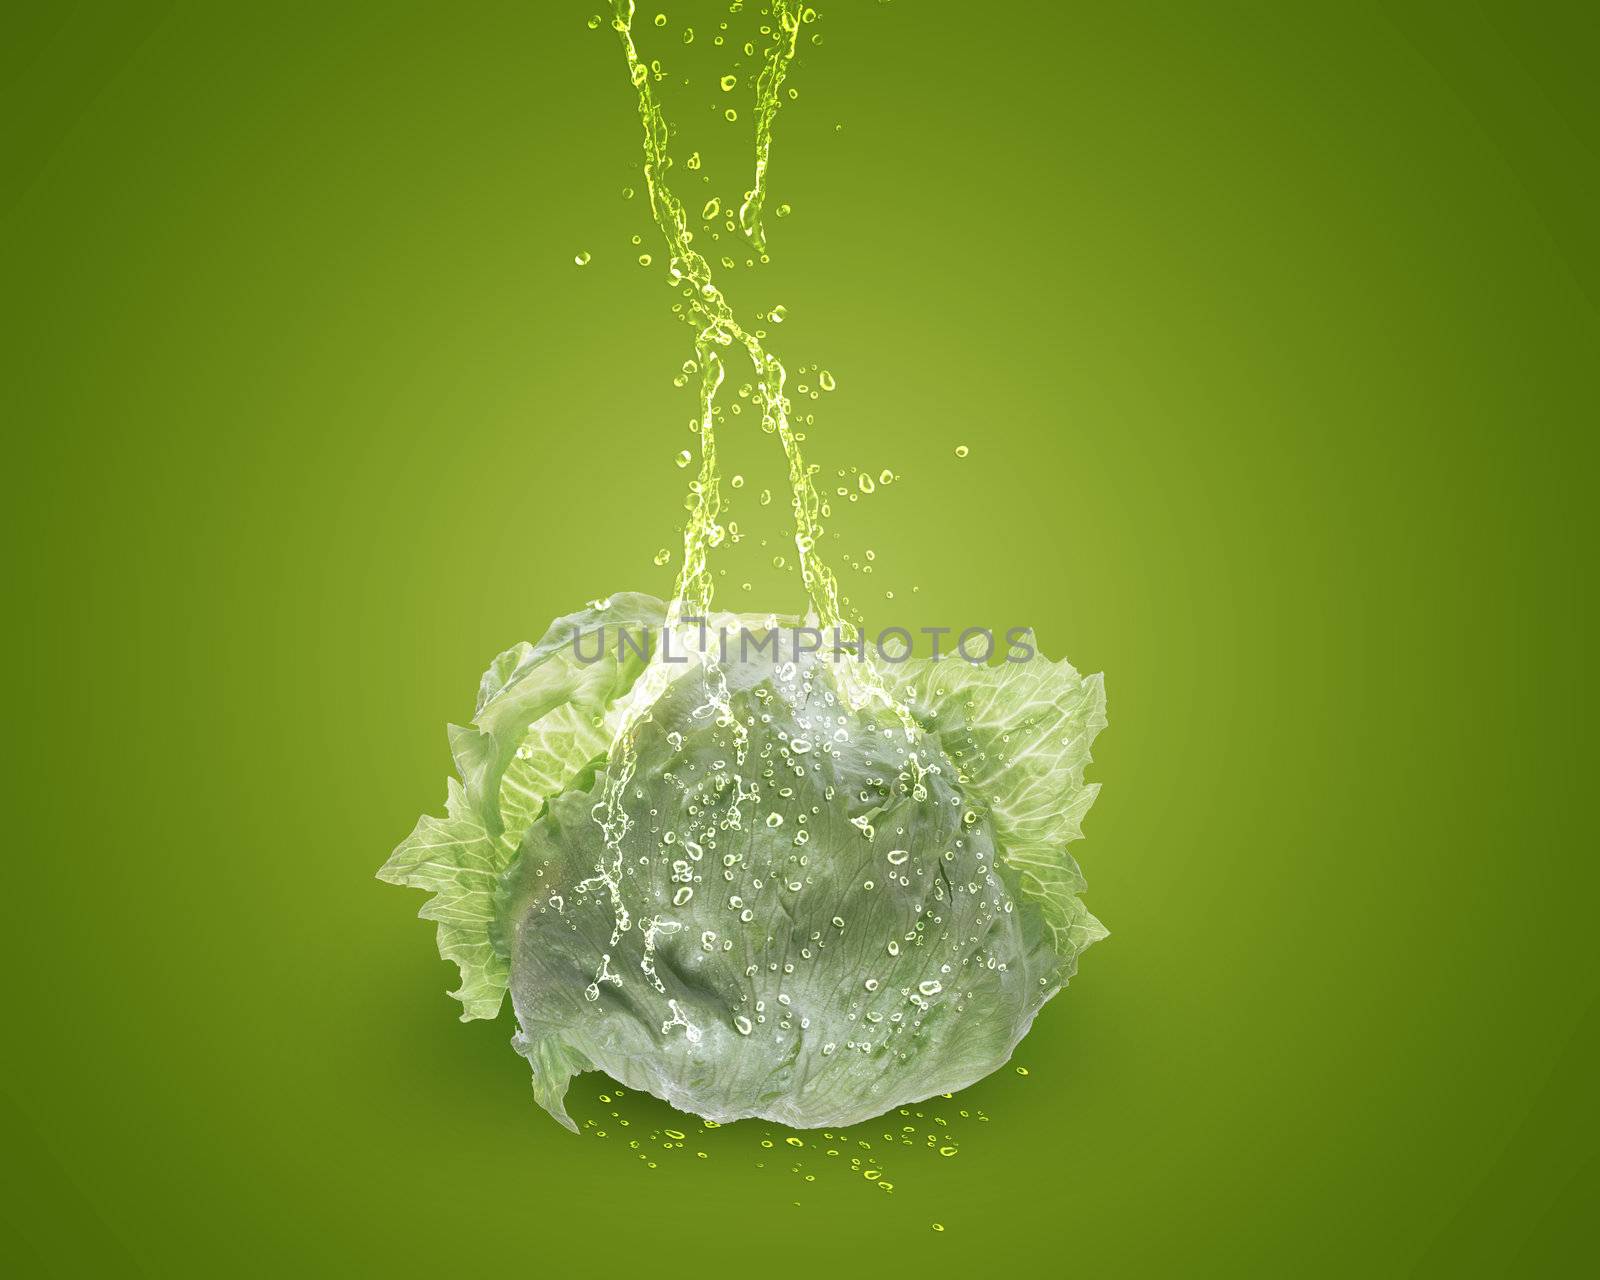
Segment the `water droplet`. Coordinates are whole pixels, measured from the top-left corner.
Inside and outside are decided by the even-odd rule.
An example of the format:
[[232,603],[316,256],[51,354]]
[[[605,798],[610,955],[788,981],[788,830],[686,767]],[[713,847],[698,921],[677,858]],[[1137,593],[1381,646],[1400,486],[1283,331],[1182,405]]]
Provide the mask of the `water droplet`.
[[587,251],[583,251],[574,256],[575,265],[581,267],[587,265],[591,260],[591,254]]
[[724,92],[728,92],[735,88],[738,82],[737,76],[732,74],[726,74],[720,78],[719,85]]
[[728,121],[732,122],[737,120],[737,110],[731,107],[724,111],[724,116]]
[[1016,1069],[1016,1074],[1023,1076],[1028,1076],[1031,1072],[1025,1067],[1019,1065]]
[[720,200],[716,197],[712,197],[703,207],[701,216],[704,221],[711,221],[716,217],[720,209]]
[[830,392],[836,388],[836,381],[832,374],[826,370],[822,370],[819,374],[818,381],[822,390]]
[[969,453],[969,448],[964,444],[956,446],[954,451],[956,457],[961,458],[967,457]]
[[745,483],[744,477],[739,474],[735,474],[731,479],[730,483],[732,488],[737,489],[742,488]]
[[769,313],[768,318],[771,322],[776,324],[783,323],[787,314],[786,308],[781,304],[773,307]]
[[648,267],[652,261],[652,256],[648,253],[639,254],[638,262],[641,267]]
[[736,1015],[733,1020],[736,1028],[739,1033],[743,1035],[747,1035],[751,1034],[752,1028],[752,1024],[748,1018],[743,1015]]
[[676,465],[681,468],[687,467],[692,460],[692,456],[688,450],[683,450],[675,457]]
[[660,548],[654,556],[654,563],[659,566],[667,564],[671,558],[671,552],[666,548]]

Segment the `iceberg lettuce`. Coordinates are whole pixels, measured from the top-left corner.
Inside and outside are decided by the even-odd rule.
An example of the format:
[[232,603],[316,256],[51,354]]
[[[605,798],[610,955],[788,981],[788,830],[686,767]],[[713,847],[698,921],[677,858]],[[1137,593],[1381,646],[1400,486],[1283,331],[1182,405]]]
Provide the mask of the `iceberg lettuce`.
[[[1004,1064],[1044,1003],[1075,974],[1078,955],[1106,932],[1079,901],[1085,882],[1068,849],[1098,788],[1083,778],[1094,737],[1106,722],[1103,682],[1060,661],[974,666],[958,658],[878,666],[882,699],[852,697],[856,672],[823,656],[693,652],[675,664],[614,639],[662,634],[669,608],[647,595],[623,594],[556,621],[538,645],[520,645],[497,658],[481,682],[472,726],[449,729],[459,779],[450,780],[444,819],[425,817],[379,872],[381,879],[434,892],[421,915],[438,923],[440,953],[460,965],[463,1019],[495,1017],[509,989],[538,1103],[571,1128],[563,1100],[572,1076],[593,1069],[715,1122],[758,1116],[800,1128],[843,1126],[973,1082]],[[722,618],[759,633],[776,619]],[[573,643],[605,629],[607,644]]]

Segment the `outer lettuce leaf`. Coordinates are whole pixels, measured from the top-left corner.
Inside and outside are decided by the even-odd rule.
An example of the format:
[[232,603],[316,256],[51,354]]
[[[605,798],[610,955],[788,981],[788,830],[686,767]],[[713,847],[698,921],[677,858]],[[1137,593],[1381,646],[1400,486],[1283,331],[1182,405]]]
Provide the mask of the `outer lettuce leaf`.
[[[472,729],[451,728],[451,751],[471,801],[483,816],[485,826],[497,839],[509,829],[500,805],[502,782],[535,725],[566,707],[577,719],[547,721],[540,741],[531,748],[547,758],[541,768],[568,775],[592,756],[592,742],[566,742],[565,731],[587,720],[591,728],[635,682],[647,663],[631,649],[617,645],[617,630],[624,627],[632,636],[657,637],[667,611],[662,601],[637,593],[623,593],[555,621],[537,645],[520,644],[500,655],[482,679]],[[573,651],[573,635],[603,629],[606,643],[599,659],[591,663],[580,662]],[[590,642],[584,643],[585,657],[595,652]],[[526,809],[526,803],[517,806],[514,817]]]
[[936,736],[958,768],[970,800],[985,807],[993,823],[1003,865],[1014,873],[1020,892],[1040,904],[1069,977],[1075,969],[1076,955],[1108,933],[1078,899],[1087,884],[1065,845],[1083,836],[1081,824],[1100,788],[1083,777],[1094,738],[1107,724],[1103,675],[1081,676],[1067,661],[1053,663],[1037,656],[1033,661],[995,666],[974,665],[958,658],[916,660],[889,669],[890,677],[920,723]]
[[608,752],[621,713],[615,704],[602,715],[592,715],[568,703],[532,723],[502,778],[498,793],[498,806],[503,824],[501,843],[513,855],[524,834],[541,813],[546,801],[566,788],[583,764]]
[[[520,644],[497,657],[481,681],[473,726],[449,728],[451,750],[462,781],[449,780],[445,819],[424,817],[378,873],[380,880],[429,890],[436,894],[422,909],[420,917],[437,921],[440,955],[460,966],[462,986],[451,994],[463,1004],[462,1021],[497,1016],[507,986],[509,967],[506,955],[497,947],[494,896],[498,878],[512,862],[522,835],[547,803],[609,745],[615,703],[635,682],[645,663],[629,649],[619,661],[614,628],[657,634],[666,607],[651,597],[628,593],[557,620],[537,645]],[[607,644],[600,659],[588,665],[576,659],[572,643],[574,630],[590,631],[604,626]],[[592,641],[583,647],[586,656],[594,652]]]
[[491,944],[489,930],[494,918],[494,888],[507,859],[479,821],[456,778],[448,779],[446,819],[423,816],[410,836],[396,850],[378,874],[384,881],[430,890],[436,895],[421,908],[420,917],[437,921],[439,954],[460,966],[461,987],[450,994],[463,1003],[462,1020],[494,1017],[498,1013],[506,986],[507,966]]

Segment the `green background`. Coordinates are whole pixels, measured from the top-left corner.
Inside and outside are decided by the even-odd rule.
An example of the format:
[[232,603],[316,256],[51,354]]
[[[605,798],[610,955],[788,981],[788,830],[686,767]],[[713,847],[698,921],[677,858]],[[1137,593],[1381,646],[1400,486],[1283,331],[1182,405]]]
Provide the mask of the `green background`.
[[[1597,190],[1593,20],[1546,5],[988,5],[833,0],[796,67],[774,150],[772,264],[728,278],[742,313],[787,306],[776,349],[836,373],[806,445],[823,469],[893,467],[898,484],[842,512],[840,548],[877,550],[874,576],[844,575],[875,623],[1035,625],[1046,652],[1107,673],[1111,721],[1090,774],[1105,785],[1077,852],[1112,938],[1092,951],[1007,1069],[945,1107],[982,1107],[953,1160],[899,1151],[889,1195],[818,1160],[815,1183],[761,1158],[760,1125],[718,1132],[706,1158],[643,1162],[620,1141],[570,1136],[536,1108],[503,1021],[459,1026],[419,898],[372,879],[387,851],[443,796],[446,720],[464,718],[487,660],[597,594],[671,586],[653,551],[676,543],[692,395],[671,385],[691,336],[674,320],[639,197],[638,129],[614,37],[584,28],[588,8],[533,4],[43,4],[11,8],[0,37],[6,437],[12,657],[4,1249],[26,1272],[704,1274],[1051,1267],[1127,1274],[1555,1271],[1573,1257],[1594,1196],[1595,870],[1579,736],[1591,721],[1578,504],[1593,482]],[[794,584],[768,572],[756,488],[782,484],[775,444],[745,422],[726,433],[731,468],[750,476],[724,600],[791,608]],[[749,127],[703,79],[666,99],[719,195],[742,189]],[[727,6],[669,3],[670,28],[641,38],[675,72],[683,23],[709,34]],[[669,1117],[633,1099],[636,1132]]]

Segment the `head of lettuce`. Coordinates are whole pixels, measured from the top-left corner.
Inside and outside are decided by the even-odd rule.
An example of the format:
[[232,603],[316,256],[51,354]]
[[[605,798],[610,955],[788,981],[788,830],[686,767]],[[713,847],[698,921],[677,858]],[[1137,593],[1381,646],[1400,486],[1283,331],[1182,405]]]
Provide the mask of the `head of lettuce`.
[[661,647],[583,638],[662,635],[668,607],[649,596],[625,593],[558,620],[537,645],[521,644],[498,657],[480,682],[473,724],[448,731],[459,778],[449,780],[445,817],[423,817],[378,874],[384,880],[433,892],[420,915],[437,922],[440,953],[460,966],[463,1019],[495,1017],[509,989],[538,1102],[570,1128],[563,1100],[573,1075],[594,1069],[712,1121],[760,1117],[800,1128],[839,1127],[972,1083],[1004,1064],[1040,1009],[1074,974],[1079,953],[1106,933],[1079,901],[1085,882],[1067,849],[1098,789],[1083,778],[1093,739],[1106,722],[1103,680],[1042,659],[987,667],[952,658],[880,665],[871,680],[880,697],[859,697],[860,662],[832,655],[702,650],[670,662]]

